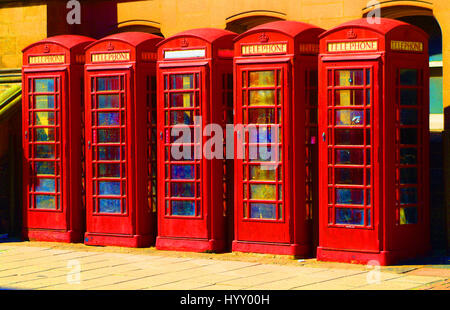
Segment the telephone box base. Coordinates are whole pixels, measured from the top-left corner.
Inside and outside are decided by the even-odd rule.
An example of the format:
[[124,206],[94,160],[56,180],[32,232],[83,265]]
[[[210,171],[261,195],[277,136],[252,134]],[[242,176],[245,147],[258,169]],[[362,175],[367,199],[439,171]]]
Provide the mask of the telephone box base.
[[150,235],[117,235],[105,234],[89,233],[85,233],[84,240],[84,244],[88,245],[97,246],[108,246],[131,247],[139,248],[142,247],[148,247],[153,244],[154,238]]
[[25,240],[36,241],[58,242],[73,243],[77,243],[82,242],[83,238],[83,233],[78,231],[53,230],[41,229],[25,229],[22,235]]
[[430,249],[429,248],[415,249],[399,251],[381,251],[377,253],[362,252],[330,249],[319,247],[317,249],[317,261],[329,261],[346,263],[387,266],[392,265],[405,260],[425,256],[429,253]]
[[198,252],[212,252],[217,253],[224,252],[225,248],[225,244],[224,240],[204,239],[192,239],[180,238],[160,237],[156,237],[156,248],[159,250],[171,250],[175,251]]
[[293,244],[262,243],[250,242],[238,241],[234,240],[232,244],[232,251],[237,252],[260,253],[264,254],[287,255],[291,255],[297,257],[309,257],[311,254],[311,250],[309,245]]

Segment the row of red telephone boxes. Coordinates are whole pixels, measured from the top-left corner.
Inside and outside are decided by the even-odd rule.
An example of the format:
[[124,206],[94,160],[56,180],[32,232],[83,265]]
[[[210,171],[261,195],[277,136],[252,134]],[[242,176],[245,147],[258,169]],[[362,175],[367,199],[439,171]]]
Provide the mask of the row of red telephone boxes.
[[[55,36],[24,48],[23,69],[23,165],[24,238],[83,243],[90,245],[110,245],[144,247],[154,244],[160,249],[221,252],[226,250],[307,256],[317,254],[318,259],[360,262],[375,260],[382,264],[426,253],[428,249],[428,135],[428,37],[422,30],[399,21],[383,19],[377,25],[362,19],[343,24],[328,31],[301,22],[281,21],[258,26],[240,35],[224,30],[208,28],[189,30],[165,39],[146,33],[118,33],[99,40],[73,35]],[[194,140],[194,131],[209,124],[234,124],[253,125],[257,131],[234,130],[234,154],[242,145],[243,156],[230,159],[195,157],[177,158],[172,151],[175,147],[190,156],[196,148],[203,149],[208,139]],[[193,133],[192,139],[180,144],[174,130],[184,128]],[[214,147],[227,152],[226,136]],[[267,160],[269,151],[279,155]]]

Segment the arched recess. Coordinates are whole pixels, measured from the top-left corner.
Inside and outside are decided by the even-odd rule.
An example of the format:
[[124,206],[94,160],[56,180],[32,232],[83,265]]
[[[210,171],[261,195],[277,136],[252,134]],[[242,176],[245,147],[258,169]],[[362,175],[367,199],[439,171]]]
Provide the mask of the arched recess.
[[114,33],[129,32],[142,32],[154,34],[159,36],[164,37],[161,31],[160,27],[160,23],[152,21],[142,20],[130,20],[128,21],[124,21],[117,24],[117,29]]
[[286,14],[281,12],[272,11],[266,10],[255,10],[253,11],[241,12],[241,13],[233,15],[227,18],[226,19],[226,30],[228,30],[240,34],[256,26],[270,22],[282,20],[286,20]]

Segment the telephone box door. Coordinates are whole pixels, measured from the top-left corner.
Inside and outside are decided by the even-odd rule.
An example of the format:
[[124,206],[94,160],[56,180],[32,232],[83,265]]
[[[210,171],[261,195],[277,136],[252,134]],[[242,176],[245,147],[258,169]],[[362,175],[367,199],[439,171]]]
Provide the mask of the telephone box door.
[[28,89],[28,98],[25,99],[28,104],[24,106],[25,111],[24,156],[29,160],[25,162],[24,171],[24,181],[27,186],[27,196],[24,202],[27,206],[27,210],[32,211],[27,213],[27,227],[36,228],[67,229],[67,223],[66,213],[64,200],[68,198],[63,196],[65,184],[65,178],[62,157],[64,153],[64,140],[65,134],[62,129],[65,112],[64,105],[65,99],[64,95],[66,80],[65,73],[24,74]]
[[290,101],[288,88],[291,83],[288,79],[290,75],[289,65],[285,63],[278,64],[238,65],[237,69],[236,116],[236,126],[243,125],[243,129],[237,131],[236,148],[237,159],[235,163],[237,201],[237,240],[246,241],[257,241],[279,243],[289,243],[290,216],[291,212],[290,208],[291,202],[286,194],[291,190],[289,181],[291,178],[285,176],[291,172],[285,170],[284,163],[289,161],[288,157],[289,143],[291,139],[290,120]]
[[210,196],[209,185],[211,181],[206,179],[209,166],[204,158],[202,133],[204,124],[208,122],[209,114],[209,109],[206,104],[208,91],[205,83],[208,77],[206,67],[201,67],[166,69],[160,71],[160,77],[159,94],[163,96],[158,109],[159,140],[158,149],[158,166],[161,186],[158,185],[159,197],[165,197],[158,201],[160,216],[159,235],[169,237],[208,238],[208,233],[206,217],[208,211],[205,207]]
[[88,88],[90,99],[86,101],[90,104],[86,108],[86,130],[87,149],[86,156],[88,163],[86,189],[88,199],[86,203],[88,216],[88,231],[115,234],[133,234],[132,215],[129,205],[133,203],[126,198],[132,179],[129,175],[129,167],[127,163],[131,162],[131,157],[128,136],[131,113],[129,104],[131,95],[130,88],[130,71],[126,71],[112,72],[87,72]]
[[378,135],[379,121],[379,65],[377,61],[361,62],[334,62],[323,66],[322,80],[328,82],[327,87],[322,89],[322,96],[328,100],[321,100],[321,111],[327,111],[319,115],[321,140],[320,155],[321,193],[320,197],[321,219],[321,231],[322,237],[325,243],[321,243],[322,247],[330,248],[353,249],[372,251],[379,251],[379,221],[381,206],[378,198],[380,189],[376,185],[380,177],[378,173],[379,139]]

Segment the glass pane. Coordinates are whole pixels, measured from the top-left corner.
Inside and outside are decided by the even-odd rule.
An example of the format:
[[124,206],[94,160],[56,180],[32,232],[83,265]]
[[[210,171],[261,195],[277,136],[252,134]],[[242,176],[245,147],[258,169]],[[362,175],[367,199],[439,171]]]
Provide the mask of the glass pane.
[[55,146],[53,145],[35,145],[35,158],[40,158],[51,159],[55,158]]
[[400,208],[400,224],[416,224],[418,223],[418,219],[417,208],[415,207],[411,207],[407,208]]
[[52,179],[48,179],[38,178],[40,179],[36,179],[35,190],[37,192],[55,192],[55,179],[51,178]]
[[181,75],[171,75],[170,78],[170,88],[173,89],[190,89],[194,88],[193,81],[193,74],[189,74],[183,75],[179,74]]
[[173,201],[171,202],[172,208],[172,215],[185,216],[195,216],[195,202],[193,201]]
[[51,142],[55,141],[55,129],[51,128],[38,128],[34,129],[35,134],[34,139],[34,140],[38,142]]
[[121,200],[119,199],[99,199],[99,212],[102,213],[121,213]]
[[417,184],[417,168],[401,168],[400,171],[400,184]]
[[275,124],[275,109],[249,109],[249,118],[248,123],[253,124]]
[[120,177],[120,164],[106,164],[100,163],[102,164],[98,164],[98,171],[99,177]]
[[364,209],[339,208],[336,208],[336,224],[358,225],[364,225]]
[[174,197],[195,197],[195,190],[194,183],[171,183],[171,196]]
[[102,95],[98,95],[98,109],[115,108],[119,108],[120,106],[120,96],[119,94],[109,95],[104,94]]
[[56,209],[56,197],[51,195],[36,195],[35,198],[35,205],[36,209]]
[[116,126],[120,125],[120,114],[117,112],[99,112],[98,115],[98,126]]
[[254,71],[249,73],[250,87],[265,86],[275,86],[275,75],[274,71]]
[[[277,149],[275,146],[275,148],[268,146],[259,145],[259,146],[254,145],[249,147],[249,161],[259,161],[264,162],[281,161],[281,151],[280,149],[277,153]],[[272,152],[273,149],[273,154]]]
[[335,171],[335,180],[336,184],[343,184],[360,185],[364,185],[364,171],[363,169],[355,168],[336,168]]
[[403,164],[417,164],[417,149],[415,148],[401,148],[400,151],[400,163]]
[[418,80],[417,79],[418,75],[416,74],[418,73],[417,69],[401,69],[400,72],[400,84],[403,85],[408,86],[412,86],[417,85]]
[[99,129],[98,132],[98,143],[119,143],[120,141],[120,129]]
[[170,125],[180,125],[178,124],[187,125],[194,125],[193,116],[193,111],[171,111],[170,114],[171,116],[170,121]]
[[401,188],[400,191],[400,203],[403,204],[413,204],[417,203],[418,199],[417,193],[417,189],[415,188]]
[[276,185],[262,184],[250,184],[250,199],[267,200],[276,200]]
[[335,96],[335,105],[338,106],[345,106],[364,105],[364,90],[337,90]]
[[364,85],[364,70],[336,70],[335,73],[335,80],[336,86],[360,86]]
[[250,90],[249,93],[250,93],[249,98],[249,105],[252,106],[268,106],[275,105],[275,91],[273,90]]
[[55,113],[53,112],[35,112],[35,125],[41,126],[54,125],[55,123]]
[[346,204],[363,205],[364,203],[364,190],[362,189],[339,189],[339,188],[335,190],[336,194],[336,204]]
[[263,170],[261,166],[260,165],[256,166],[254,165],[249,166],[250,172],[250,179],[253,180],[262,180],[275,181],[276,179],[276,169],[267,170]]
[[276,204],[256,203],[250,203],[250,218],[257,219],[276,219]]
[[194,179],[194,165],[171,165],[171,173],[170,178],[173,179]]
[[413,145],[417,144],[418,139],[417,134],[417,129],[413,128],[403,128],[401,129],[400,130],[400,143],[408,145],[408,144]]
[[336,125],[344,125],[349,126],[360,125],[364,125],[364,110],[336,110],[336,115],[335,122],[336,120]]
[[417,105],[418,101],[418,93],[417,89],[401,89],[400,92],[400,104],[403,105]]
[[118,146],[99,146],[98,149],[98,160],[120,160],[120,147]]
[[36,175],[55,175],[55,162],[35,162],[34,165]]
[[186,108],[193,107],[193,102],[194,104],[193,97],[193,93],[171,93],[170,96],[171,103],[171,107],[184,107]]
[[121,194],[120,182],[114,181],[116,182],[109,182],[101,181],[97,184],[99,184],[99,195],[108,196],[112,195],[117,196],[115,195],[120,196]]
[[[280,128],[277,126],[259,126],[257,127],[249,127],[249,142],[252,143],[272,143],[281,142],[281,136]],[[276,132],[271,129],[274,129],[278,131],[278,136],[278,140],[276,139],[277,137],[275,136]]]
[[416,109],[401,109],[400,112],[400,123],[403,125],[417,125],[418,123],[418,113]]
[[364,154],[362,149],[336,149],[335,152],[336,160],[336,164],[344,164],[363,165],[364,163]]
[[48,78],[46,79],[35,79],[34,82],[34,92],[54,92],[55,90],[54,83],[54,79],[52,78]]
[[335,144],[338,145],[364,145],[364,133],[363,129],[336,129],[335,132]]
[[34,108],[37,109],[52,109],[55,107],[54,102],[54,96],[38,95],[40,96],[35,96],[35,104]]
[[118,76],[114,77],[107,77],[97,78],[97,90],[100,91],[120,90],[120,81]]

